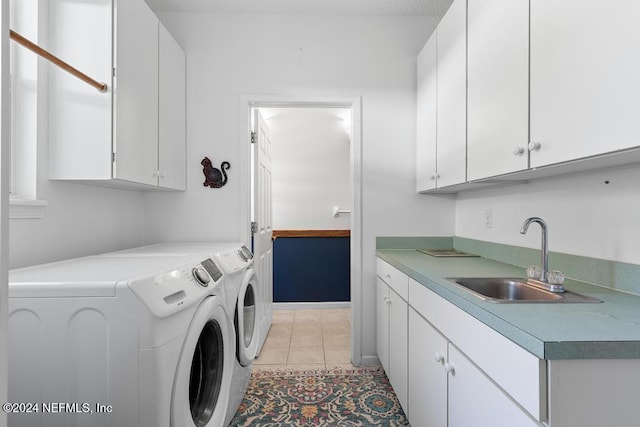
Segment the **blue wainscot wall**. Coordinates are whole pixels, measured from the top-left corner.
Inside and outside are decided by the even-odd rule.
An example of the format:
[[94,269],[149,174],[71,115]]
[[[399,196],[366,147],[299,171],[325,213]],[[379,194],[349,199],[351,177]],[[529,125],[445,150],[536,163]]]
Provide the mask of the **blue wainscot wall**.
[[277,237],[273,243],[273,271],[274,302],[339,302],[350,301],[350,237]]

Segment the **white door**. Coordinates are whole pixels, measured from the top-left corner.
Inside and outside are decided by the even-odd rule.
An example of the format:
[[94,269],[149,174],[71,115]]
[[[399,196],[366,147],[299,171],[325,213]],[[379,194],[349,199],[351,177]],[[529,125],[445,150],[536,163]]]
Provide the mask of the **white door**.
[[254,110],[253,132],[255,136],[253,146],[253,186],[254,190],[253,211],[253,220],[256,224],[253,234],[254,264],[258,279],[258,293],[259,339],[258,352],[259,352],[270,328],[272,316],[273,288],[273,272],[272,267],[273,261],[272,238],[272,202],[271,145],[270,131],[264,119],[258,110]]

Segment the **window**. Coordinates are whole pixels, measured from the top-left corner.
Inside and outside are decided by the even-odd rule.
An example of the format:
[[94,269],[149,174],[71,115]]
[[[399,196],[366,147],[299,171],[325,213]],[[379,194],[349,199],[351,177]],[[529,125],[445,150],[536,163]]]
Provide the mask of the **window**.
[[[36,55],[12,41],[10,46],[11,104],[11,139],[10,218],[42,218],[47,203],[36,198],[37,170],[37,155],[38,139],[42,132],[41,119],[38,106],[43,94],[39,90],[39,61]],[[38,41],[39,27],[38,21],[39,1],[32,1],[10,0],[10,27],[32,41]]]

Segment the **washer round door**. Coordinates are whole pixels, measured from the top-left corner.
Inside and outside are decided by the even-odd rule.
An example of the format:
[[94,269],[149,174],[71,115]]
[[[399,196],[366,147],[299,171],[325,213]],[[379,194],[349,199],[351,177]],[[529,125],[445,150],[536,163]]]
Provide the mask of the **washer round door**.
[[171,426],[190,427],[218,427],[224,424],[228,405],[233,367],[233,329],[224,307],[224,300],[218,296],[212,296],[205,299],[197,309],[187,331],[177,366],[172,393],[171,412]]
[[256,356],[258,347],[258,318],[256,310],[257,294],[257,277],[253,269],[249,268],[246,272],[241,283],[235,313],[235,323],[237,335],[236,337],[237,359],[242,366],[248,366],[252,363]]

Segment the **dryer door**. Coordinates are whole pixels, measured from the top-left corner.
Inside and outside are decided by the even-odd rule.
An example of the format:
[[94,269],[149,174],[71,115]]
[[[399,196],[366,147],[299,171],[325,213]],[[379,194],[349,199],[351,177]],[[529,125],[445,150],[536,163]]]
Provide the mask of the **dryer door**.
[[237,359],[242,366],[247,366],[251,364],[256,356],[258,347],[258,318],[256,310],[257,294],[257,277],[253,269],[248,269],[243,277],[236,306],[235,320],[237,335]]
[[217,427],[223,425],[227,411],[233,367],[233,329],[224,307],[224,300],[218,296],[210,296],[203,301],[195,313],[187,332],[176,370],[172,393],[171,412],[171,426],[200,427]]

